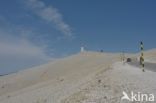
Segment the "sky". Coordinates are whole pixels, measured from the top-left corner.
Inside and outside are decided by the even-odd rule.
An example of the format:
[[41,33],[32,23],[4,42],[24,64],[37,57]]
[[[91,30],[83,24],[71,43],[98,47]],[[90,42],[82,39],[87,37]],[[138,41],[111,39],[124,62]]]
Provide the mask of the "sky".
[[0,74],[5,74],[15,72],[19,70],[29,68],[53,61],[59,58],[65,57],[79,52],[81,46],[84,46],[86,50],[93,51],[98,51],[102,50],[108,52],[119,52],[123,51],[128,52],[139,52],[139,42],[143,40],[144,44],[145,50],[156,48],[156,5],[156,0],[0,0]]

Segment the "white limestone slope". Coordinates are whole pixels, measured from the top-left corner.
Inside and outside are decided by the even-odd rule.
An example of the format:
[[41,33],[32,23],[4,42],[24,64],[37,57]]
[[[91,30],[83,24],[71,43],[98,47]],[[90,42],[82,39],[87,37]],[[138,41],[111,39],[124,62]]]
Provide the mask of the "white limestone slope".
[[[131,91],[137,92],[148,93],[154,93],[156,97],[156,77],[155,72],[146,71],[144,74],[140,68],[131,66],[127,64],[123,65],[122,63],[118,62],[121,58],[121,53],[108,53],[86,52],[81,53],[68,57],[43,65],[33,68],[27,69],[23,71],[20,71],[16,73],[2,77],[0,77],[0,103],[130,103],[127,101],[121,101],[122,93],[124,91],[128,93]],[[147,52],[146,55],[149,59],[155,55],[150,56],[154,51],[150,52],[152,53]],[[136,58],[137,56],[126,54],[126,57],[131,57]]]
[[[122,65],[124,64],[122,63],[118,62],[114,64],[113,65],[113,66],[101,71],[102,72],[97,73],[95,77],[89,82],[82,86],[80,90],[74,93],[70,96],[61,101],[63,102],[61,103],[155,103],[156,101],[156,100],[154,97],[155,101],[153,102],[145,101],[145,99],[144,97],[144,101],[140,102],[141,101],[133,101],[133,102],[126,100],[121,100],[121,98],[123,95],[123,91],[127,93],[130,98],[131,98],[131,92],[135,93],[136,94],[140,93],[141,94],[148,94],[146,95],[153,94],[155,97],[156,95],[156,73],[154,72],[149,71],[143,72],[142,71],[140,68],[134,67],[127,64]],[[139,99],[137,98],[136,98],[137,100]]]
[[59,103],[62,99],[67,97],[71,94],[77,91],[81,85],[85,84],[88,81],[90,81],[92,76],[102,69],[104,69],[114,62],[120,58],[118,54],[102,53],[88,52],[84,52],[62,59],[58,60],[54,62],[43,65],[33,68],[18,72],[7,76],[1,77],[0,78],[0,103]]

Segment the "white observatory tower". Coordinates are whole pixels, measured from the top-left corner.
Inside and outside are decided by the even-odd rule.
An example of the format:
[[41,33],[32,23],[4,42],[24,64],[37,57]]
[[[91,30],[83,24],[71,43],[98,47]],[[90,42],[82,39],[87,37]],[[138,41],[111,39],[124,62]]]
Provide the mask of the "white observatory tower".
[[83,46],[82,48],[81,46],[81,52],[84,52],[85,51]]

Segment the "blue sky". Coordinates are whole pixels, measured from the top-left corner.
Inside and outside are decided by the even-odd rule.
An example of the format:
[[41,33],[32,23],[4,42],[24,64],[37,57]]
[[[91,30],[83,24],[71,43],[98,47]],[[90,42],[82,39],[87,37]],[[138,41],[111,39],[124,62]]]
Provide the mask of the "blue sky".
[[0,3],[0,70],[0,74],[12,72],[23,69],[28,68],[45,63],[51,60],[62,57],[77,53],[80,49],[81,44],[85,46],[87,50],[98,51],[102,49],[108,52],[118,52],[122,51],[131,52],[139,52],[139,41],[142,40],[145,45],[145,49],[150,49],[155,48],[156,40],[156,2],[155,0],[89,0],[1,0]]

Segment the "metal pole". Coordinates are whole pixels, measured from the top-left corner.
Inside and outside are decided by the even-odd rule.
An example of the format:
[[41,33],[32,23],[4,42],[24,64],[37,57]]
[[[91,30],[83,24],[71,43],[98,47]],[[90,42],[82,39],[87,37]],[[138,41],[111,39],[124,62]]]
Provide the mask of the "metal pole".
[[144,66],[144,53],[143,52],[144,48],[142,40],[140,43],[141,54],[140,59],[140,64],[142,67],[142,71],[144,72],[145,71],[144,68],[145,64]]

